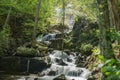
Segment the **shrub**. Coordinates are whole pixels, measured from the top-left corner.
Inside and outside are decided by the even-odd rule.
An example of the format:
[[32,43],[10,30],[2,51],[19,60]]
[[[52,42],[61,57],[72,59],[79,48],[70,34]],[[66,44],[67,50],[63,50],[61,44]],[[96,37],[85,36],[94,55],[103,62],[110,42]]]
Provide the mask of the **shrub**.
[[9,47],[8,43],[9,45],[9,29],[2,29],[4,30],[0,31],[0,55],[5,55],[6,54]]
[[92,51],[93,46],[91,44],[87,44],[83,43],[83,45],[82,43],[80,49],[81,53],[85,54],[83,53],[91,53]]
[[38,51],[33,48],[29,48],[22,46],[20,47],[18,47],[16,53],[16,55],[23,56],[35,56],[40,52]]

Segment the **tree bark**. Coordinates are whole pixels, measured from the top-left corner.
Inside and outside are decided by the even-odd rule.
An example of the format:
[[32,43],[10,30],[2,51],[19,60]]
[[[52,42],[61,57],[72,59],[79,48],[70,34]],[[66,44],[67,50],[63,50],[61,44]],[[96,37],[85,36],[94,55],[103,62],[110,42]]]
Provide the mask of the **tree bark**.
[[38,3],[36,9],[36,11],[35,22],[34,26],[32,39],[32,44],[33,46],[36,41],[36,29],[38,25],[38,21],[40,8],[40,0],[38,0]]
[[61,48],[63,51],[64,45],[64,32],[65,20],[65,0],[63,0],[63,9],[62,22],[62,44]]
[[[120,18],[118,6],[118,0],[111,0],[112,8],[114,16],[114,19],[116,31],[118,31],[119,33],[120,29]],[[116,50],[119,52],[115,53],[115,57],[117,53],[117,56],[120,56],[120,49]],[[116,44],[119,45],[120,45],[120,40],[118,40],[120,39],[116,40]],[[119,58],[119,60],[120,60],[120,59]]]
[[[10,16],[12,8],[12,6],[10,6],[9,13],[8,11],[7,17],[3,26],[4,29],[7,25],[10,17]],[[12,3],[12,0],[11,1]]]
[[114,21],[114,17],[112,9],[112,5],[110,0],[107,0],[109,12],[109,16],[110,24],[110,28],[114,28],[114,24],[115,26]]
[[119,31],[120,29],[120,16],[118,12],[118,8],[117,3],[118,5],[118,0],[111,0],[112,7],[113,15],[114,13],[115,26],[117,31]]
[[[99,24],[100,36],[99,41],[101,54],[105,57],[108,55],[106,55],[108,51],[107,50],[108,46],[107,48],[106,34],[106,29],[107,29],[109,24],[106,24],[106,22],[110,20],[106,19],[107,17],[106,18],[106,13],[109,13],[105,11],[107,10],[105,10],[106,8],[105,4],[104,6],[104,1],[100,0],[97,0],[99,13],[98,19],[99,17]],[[102,6],[101,7],[101,5],[102,5]]]

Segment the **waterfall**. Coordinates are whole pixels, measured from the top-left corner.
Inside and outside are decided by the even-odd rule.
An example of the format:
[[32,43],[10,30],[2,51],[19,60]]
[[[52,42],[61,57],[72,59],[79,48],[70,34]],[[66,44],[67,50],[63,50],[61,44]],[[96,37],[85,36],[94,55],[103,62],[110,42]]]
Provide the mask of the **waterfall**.
[[30,61],[30,59],[28,57],[27,66],[26,72],[29,73]]
[[[64,74],[66,79],[69,80],[87,80],[91,73],[90,71],[84,68],[76,67],[75,63],[76,59],[76,55],[72,54],[68,55],[67,53],[57,50],[53,50],[55,51],[51,52],[51,54],[49,54],[50,59],[51,57],[52,62],[51,66],[48,68],[42,71],[40,74],[45,74],[41,76],[35,76],[35,77],[32,75],[29,76],[28,80],[34,80],[36,78],[39,80],[52,80],[57,77],[61,75],[62,74]],[[30,58],[28,58],[27,61],[27,73],[29,72],[30,62]],[[62,65],[58,63],[61,62],[61,59],[63,63],[68,64],[66,65]],[[24,79],[22,78],[16,79],[19,80],[23,80],[27,79],[27,77],[26,79],[24,75]],[[66,59],[68,58],[72,60],[70,62]]]
[[[42,71],[46,73],[46,76],[45,74],[45,76],[40,78],[42,80],[49,80],[47,79],[52,80],[54,80],[52,79],[62,74],[64,74],[66,76],[67,80],[73,80],[71,79],[78,80],[87,80],[88,76],[89,78],[90,72],[90,71],[84,68],[80,68],[76,67],[75,62],[76,58],[75,60],[76,55],[67,55],[67,53],[57,50],[55,50],[48,56],[51,58],[52,62],[52,64],[50,68],[46,70]],[[64,63],[68,64],[64,66],[58,64],[60,59],[61,62],[61,59]],[[50,75],[49,73],[50,71],[51,73],[51,71],[54,72],[54,75]],[[68,62],[67,59],[68,58],[72,59],[71,60],[71,62]],[[57,62],[56,60],[57,58]],[[47,73],[46,72],[49,72]],[[49,74],[49,75],[47,75],[48,74]]]

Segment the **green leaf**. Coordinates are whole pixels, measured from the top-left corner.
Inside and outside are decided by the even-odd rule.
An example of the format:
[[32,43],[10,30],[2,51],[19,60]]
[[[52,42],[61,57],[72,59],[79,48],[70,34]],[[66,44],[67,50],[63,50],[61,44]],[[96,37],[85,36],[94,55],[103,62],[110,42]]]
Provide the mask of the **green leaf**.
[[107,59],[103,58],[105,57],[99,54],[98,57],[100,60],[105,61]]

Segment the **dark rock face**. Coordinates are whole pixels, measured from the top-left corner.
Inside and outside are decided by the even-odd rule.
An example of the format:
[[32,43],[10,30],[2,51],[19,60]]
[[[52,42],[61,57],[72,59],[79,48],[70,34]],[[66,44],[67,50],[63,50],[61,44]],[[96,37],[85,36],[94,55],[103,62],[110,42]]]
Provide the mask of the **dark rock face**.
[[47,63],[43,60],[41,60],[31,59],[30,65],[30,69],[29,70],[31,71],[28,71],[32,73],[35,72],[37,73],[40,72],[45,69],[51,66],[50,65],[50,64]]
[[72,62],[72,59],[68,58],[67,59],[68,62]]
[[78,55],[77,59],[76,59],[75,63],[77,66],[78,67],[85,67],[84,64],[84,62],[86,58],[83,56]]
[[61,59],[57,59],[56,57],[56,61],[59,65],[66,66],[68,65]]
[[[29,66],[29,67],[28,72],[31,73],[36,73],[40,72],[45,69],[49,67],[50,67],[51,63],[50,65],[49,62],[48,62],[43,59],[28,58],[22,57],[23,58],[19,57],[4,57],[0,59],[0,71],[3,72],[12,73],[23,72],[27,72],[27,67]],[[29,65],[28,64],[28,59],[29,61]]]
[[83,43],[90,44],[92,44],[94,46],[98,44],[99,40],[98,36],[96,34],[96,30],[98,29],[98,25],[97,22],[93,22],[85,17],[80,17],[79,16],[78,21],[76,21],[73,27],[73,29],[71,33],[72,37],[73,37],[72,42],[73,44],[74,42],[73,47],[74,48],[75,46],[75,51],[79,51],[77,52],[81,51],[80,48]]
[[34,80],[40,80],[38,78],[34,78]]
[[53,79],[54,80],[67,80],[65,76],[66,75],[61,74],[61,75]]
[[56,75],[56,71],[51,71],[47,74],[50,76],[55,76]]

